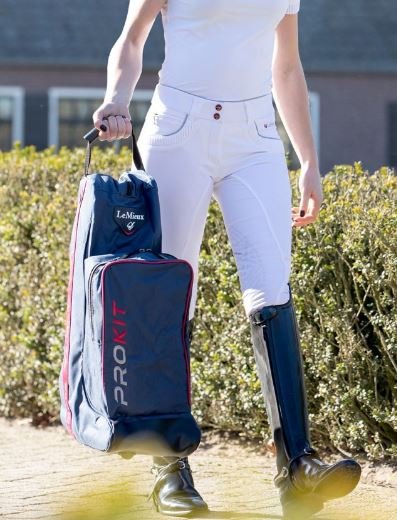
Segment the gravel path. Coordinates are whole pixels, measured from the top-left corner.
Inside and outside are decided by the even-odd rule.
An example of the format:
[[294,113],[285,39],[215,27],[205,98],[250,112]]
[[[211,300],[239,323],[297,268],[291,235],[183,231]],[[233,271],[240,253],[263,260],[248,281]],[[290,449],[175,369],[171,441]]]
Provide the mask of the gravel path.
[[[117,455],[105,454],[79,444],[66,433],[62,426],[34,428],[26,421],[0,419],[0,517],[12,520],[48,519],[75,520],[153,520],[162,518],[146,500],[152,481],[149,457],[138,456],[126,461]],[[206,518],[213,519],[281,519],[281,513],[272,479],[274,468],[274,460],[270,455],[259,454],[239,443],[215,443],[213,438],[205,436],[201,446],[190,459],[197,487],[210,506],[211,512]],[[347,498],[328,503],[325,509],[314,518],[321,520],[397,520],[397,476],[393,483],[395,474],[391,471],[387,480],[382,485],[374,483],[378,470],[366,469],[364,477],[355,491]],[[80,511],[84,508],[84,513],[68,513],[68,511]]]

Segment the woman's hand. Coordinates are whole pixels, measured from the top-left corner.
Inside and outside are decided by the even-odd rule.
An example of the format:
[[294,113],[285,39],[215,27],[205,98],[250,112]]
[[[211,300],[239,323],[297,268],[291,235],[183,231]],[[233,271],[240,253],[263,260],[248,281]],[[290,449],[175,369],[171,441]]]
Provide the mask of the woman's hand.
[[98,137],[100,141],[113,141],[119,139],[127,139],[132,133],[131,119],[128,106],[117,102],[108,102],[104,101],[93,114],[93,121],[94,125],[99,131]]
[[319,213],[321,204],[323,200],[322,182],[320,173],[318,168],[314,166],[302,166],[299,178],[298,186],[300,191],[301,197],[299,208],[295,207],[292,208],[292,226],[299,227],[307,225],[315,221]]

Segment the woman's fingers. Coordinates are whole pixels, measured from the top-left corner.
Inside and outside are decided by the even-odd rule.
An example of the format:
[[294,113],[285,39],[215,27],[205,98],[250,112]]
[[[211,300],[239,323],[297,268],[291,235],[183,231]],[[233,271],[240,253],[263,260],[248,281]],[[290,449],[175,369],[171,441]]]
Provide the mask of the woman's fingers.
[[303,217],[307,212],[308,210],[309,203],[310,197],[310,193],[307,189],[303,189],[301,195],[301,199],[299,209],[299,215]]
[[303,226],[311,223],[315,221],[319,213],[323,197],[321,176],[317,165],[303,165],[298,181],[298,187],[301,195],[300,200],[299,207],[292,207],[292,226]]
[[129,138],[132,134],[132,123],[130,118],[125,118],[125,129],[124,138]]
[[104,140],[111,141],[127,138],[131,135],[132,131],[130,115],[128,106],[120,103],[108,102],[104,102],[93,114],[93,118],[94,126],[99,130],[99,140],[104,141]]
[[301,216],[301,206],[292,208],[292,226],[299,227],[307,225],[313,222],[317,219],[321,206],[322,198],[316,194],[312,194],[308,201],[307,210],[304,216]]
[[106,140],[112,141],[127,138],[131,135],[132,131],[132,127],[130,119],[123,115],[110,115],[106,118],[103,119],[104,123],[108,125],[108,130],[104,134]]
[[301,227],[309,224],[315,221],[317,217],[309,214],[307,214],[303,217],[300,217],[296,219],[293,220],[292,225],[294,227]]
[[122,139],[124,138],[125,128],[125,119],[120,115],[116,115],[117,129],[118,129],[116,139]]
[[312,213],[316,219],[320,211],[321,205],[323,198],[322,199],[322,194],[316,193],[314,193],[312,198],[313,204],[312,209]]
[[98,137],[100,141],[106,140],[106,136],[105,134],[107,130],[107,125],[105,124],[104,117],[104,111],[101,109],[99,109],[94,112],[93,117],[93,121],[94,125],[99,131]]
[[121,139],[125,139],[129,138],[132,134],[132,122],[130,118],[123,115],[122,118],[123,118],[124,128],[124,132],[122,136],[121,135]]
[[109,141],[113,141],[117,138],[118,128],[116,117],[113,115],[109,115],[107,119],[108,121],[108,130],[107,137]]

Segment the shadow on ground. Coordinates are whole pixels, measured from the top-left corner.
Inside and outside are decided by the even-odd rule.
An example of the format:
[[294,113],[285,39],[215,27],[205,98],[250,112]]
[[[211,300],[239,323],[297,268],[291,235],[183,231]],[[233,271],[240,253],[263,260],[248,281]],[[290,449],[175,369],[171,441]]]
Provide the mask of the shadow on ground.
[[273,520],[282,519],[282,517],[277,515],[269,515],[258,513],[247,512],[225,511],[211,511],[204,517],[201,518],[205,519],[234,520],[245,519],[249,520],[262,519],[264,520],[269,519]]
[[[126,481],[114,482],[101,487],[102,488],[91,489],[71,502],[67,508],[62,507],[62,511],[56,512],[54,516],[63,520],[141,520],[145,518],[164,518],[163,516],[155,512],[152,502],[148,502],[146,496],[134,492],[134,484],[130,480]],[[195,516],[196,520],[213,520],[217,519],[222,520],[279,520],[283,518],[278,515],[271,515],[246,511],[236,511],[212,510],[207,513],[199,516]]]

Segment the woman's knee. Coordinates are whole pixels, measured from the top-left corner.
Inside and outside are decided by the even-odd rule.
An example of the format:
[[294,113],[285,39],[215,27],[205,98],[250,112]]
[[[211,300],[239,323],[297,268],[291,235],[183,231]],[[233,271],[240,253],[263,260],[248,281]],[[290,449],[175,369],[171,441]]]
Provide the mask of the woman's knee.
[[290,298],[290,288],[288,282],[278,286],[271,287],[264,289],[253,289],[255,288],[246,289],[243,293],[243,304],[246,316],[248,318],[255,312],[267,306],[281,305],[287,303]]

